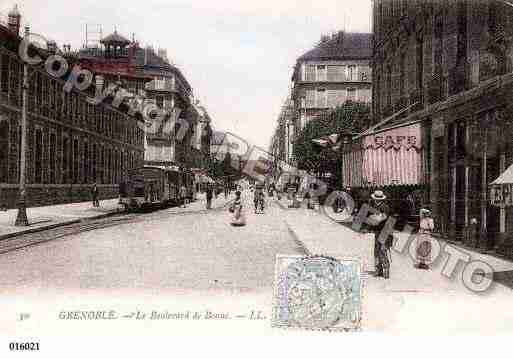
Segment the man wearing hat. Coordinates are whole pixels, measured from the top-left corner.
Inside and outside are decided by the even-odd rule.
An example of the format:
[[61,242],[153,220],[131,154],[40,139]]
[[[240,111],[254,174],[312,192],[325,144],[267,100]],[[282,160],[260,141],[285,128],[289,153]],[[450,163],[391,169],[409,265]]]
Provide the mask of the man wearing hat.
[[374,244],[375,276],[377,277],[381,276],[388,280],[389,274],[390,264],[387,251],[388,250],[385,244],[380,242],[379,239],[380,234],[384,228],[387,219],[390,214],[390,208],[386,202],[387,196],[380,190],[376,190],[371,195],[372,203],[372,207],[380,213],[378,214],[374,214],[369,217],[371,224],[371,230],[375,235]]

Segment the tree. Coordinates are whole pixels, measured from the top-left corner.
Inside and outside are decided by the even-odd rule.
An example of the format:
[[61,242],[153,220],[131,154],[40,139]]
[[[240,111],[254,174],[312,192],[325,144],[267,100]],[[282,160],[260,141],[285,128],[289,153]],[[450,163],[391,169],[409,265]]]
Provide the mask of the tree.
[[342,105],[328,112],[322,113],[306,124],[295,140],[293,156],[297,164],[299,169],[305,170],[311,173],[323,174],[326,173],[337,173],[340,155],[330,148],[323,148],[311,141],[317,139],[334,134],[338,134],[346,132],[354,133],[358,133],[367,128],[370,123],[370,107],[367,103],[351,102],[347,102]]

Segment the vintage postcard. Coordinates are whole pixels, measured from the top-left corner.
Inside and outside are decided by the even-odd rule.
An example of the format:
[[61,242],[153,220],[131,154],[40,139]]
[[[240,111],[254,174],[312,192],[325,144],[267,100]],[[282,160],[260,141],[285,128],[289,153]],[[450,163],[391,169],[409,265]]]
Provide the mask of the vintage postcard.
[[[216,0],[101,0],[0,0],[0,356],[29,351],[49,354],[50,336],[70,345],[73,338],[124,338],[123,348],[143,347],[140,341],[166,337],[194,337],[193,347],[210,347],[197,339],[231,337],[298,338],[297,344],[318,340],[343,341],[344,355],[361,355],[363,349],[381,357],[381,345],[356,345],[354,340],[377,334],[385,339],[400,334],[452,336],[463,334],[491,338],[513,332],[513,0]],[[478,341],[468,339],[463,349]],[[257,349],[269,348],[260,340]]]

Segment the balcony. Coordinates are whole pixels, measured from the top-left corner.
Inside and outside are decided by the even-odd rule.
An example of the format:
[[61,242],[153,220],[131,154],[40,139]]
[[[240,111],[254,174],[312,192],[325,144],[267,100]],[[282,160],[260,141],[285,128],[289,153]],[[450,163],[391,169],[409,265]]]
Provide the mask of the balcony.
[[455,67],[449,74],[448,83],[448,88],[449,96],[456,94],[460,92],[465,91],[466,87],[466,78],[467,66],[464,64],[460,64]]
[[176,82],[170,79],[166,79],[164,80],[153,80],[145,84],[145,90],[150,91],[172,92],[178,92],[178,86],[176,86]]
[[427,99],[429,104],[432,104],[441,101],[443,98],[443,80],[441,76],[442,75],[435,75],[428,81],[427,88]]

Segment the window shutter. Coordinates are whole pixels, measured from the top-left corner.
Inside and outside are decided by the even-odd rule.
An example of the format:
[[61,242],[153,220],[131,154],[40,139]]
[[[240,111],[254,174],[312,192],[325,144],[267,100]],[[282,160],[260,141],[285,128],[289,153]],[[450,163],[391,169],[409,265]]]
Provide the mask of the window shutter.
[[306,68],[306,81],[315,81],[315,66],[313,65],[307,65]]
[[337,106],[337,90],[329,90],[328,93],[327,98],[328,96],[327,103],[328,101],[327,105],[328,107],[333,108]]
[[306,93],[306,106],[307,108],[311,108],[315,106],[315,94],[314,90],[307,90]]
[[316,107],[319,108],[324,108],[326,107],[327,97],[327,91],[324,89],[318,89],[316,95]]

